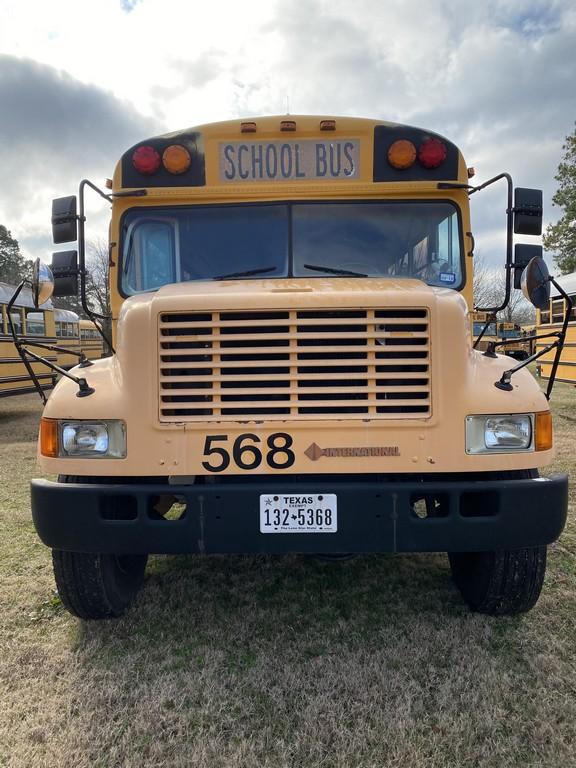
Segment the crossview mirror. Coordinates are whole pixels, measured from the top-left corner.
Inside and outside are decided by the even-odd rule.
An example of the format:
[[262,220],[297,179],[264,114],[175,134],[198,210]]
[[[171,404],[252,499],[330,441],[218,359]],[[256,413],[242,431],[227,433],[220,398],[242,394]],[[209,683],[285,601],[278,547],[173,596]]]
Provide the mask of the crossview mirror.
[[52,269],[54,284],[54,296],[77,296],[78,292],[78,256],[77,251],[65,251],[53,253],[52,260]]
[[514,192],[514,233],[528,235],[541,235],[542,231],[543,203],[542,200],[542,190],[525,188],[516,188]]
[[77,201],[75,196],[69,196],[52,200],[52,223],[53,243],[58,244],[65,243],[77,240],[78,234],[76,205]]
[[541,245],[521,244],[516,244],[514,252],[514,289],[520,289],[522,284],[521,282],[523,273],[525,269],[533,258],[541,258],[543,253],[543,249]]
[[43,263],[37,258],[33,264],[31,284],[32,288],[32,295],[35,308],[37,308],[46,302],[52,296],[54,289],[54,281],[50,267]]
[[537,308],[541,310],[547,310],[549,305],[550,295],[550,287],[549,272],[546,264],[544,260],[541,256],[537,256],[530,261],[522,276],[522,290],[526,298]]

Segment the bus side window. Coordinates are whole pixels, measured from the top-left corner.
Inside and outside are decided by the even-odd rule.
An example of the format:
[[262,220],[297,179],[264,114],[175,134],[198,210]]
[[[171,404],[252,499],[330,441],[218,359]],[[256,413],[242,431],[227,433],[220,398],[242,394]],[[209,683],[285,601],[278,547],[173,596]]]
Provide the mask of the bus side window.
[[552,302],[552,322],[555,323],[563,322],[565,309],[564,304],[564,299],[554,299]]
[[42,311],[26,310],[26,335],[32,335],[45,336],[45,323],[44,314]]
[[573,305],[571,310],[571,314],[570,319],[572,321],[576,320],[576,295],[571,295],[570,297],[572,301]]
[[23,328],[23,319],[21,310],[17,310],[10,313],[11,318],[14,326],[14,328],[17,334],[22,334]]
[[541,310],[540,313],[540,324],[549,324],[550,322],[550,311],[549,309],[547,310]]

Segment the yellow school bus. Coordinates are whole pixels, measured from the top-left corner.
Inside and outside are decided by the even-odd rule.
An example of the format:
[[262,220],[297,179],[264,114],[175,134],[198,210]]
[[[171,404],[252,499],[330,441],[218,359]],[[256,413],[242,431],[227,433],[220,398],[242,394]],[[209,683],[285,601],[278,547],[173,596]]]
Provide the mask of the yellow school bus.
[[[576,273],[572,273],[556,279],[573,302],[570,320],[567,327],[566,338],[557,371],[557,380],[576,385],[576,306]],[[538,311],[537,318],[537,334],[543,334],[559,332],[563,325],[566,309],[566,300],[553,288],[548,309]],[[539,370],[542,378],[548,379],[551,372],[555,354],[553,350],[539,359]],[[537,341],[537,348],[542,349],[546,344],[546,339]]]
[[32,511],[39,536],[52,549],[56,583],[66,608],[83,619],[122,615],[140,587],[148,553],[342,554],[372,552],[447,551],[456,584],[473,610],[496,614],[525,612],[537,601],[545,571],[546,546],[560,534],[566,517],[567,477],[537,477],[554,456],[549,402],[526,369],[510,376],[506,355],[487,357],[472,347],[473,242],[468,195],[502,179],[508,186],[508,264],[512,247],[512,218],[530,214],[529,226],[513,224],[516,232],[530,234],[541,221],[538,204],[521,203],[532,190],[517,190],[513,207],[511,179],[505,173],[473,189],[464,158],[453,142],[431,131],[377,120],[306,116],[230,120],[143,140],[120,157],[107,193],[82,181],[78,214],[76,197],[55,200],[53,212],[55,243],[73,241],[80,226],[79,251],[57,253],[53,262],[56,286],[83,269],[83,195],[90,187],[112,204],[110,231],[110,283],[114,354],[58,383],[42,415],[39,459],[44,472],[59,476],[59,482],[32,481]]
[[[476,349],[481,352],[485,352],[490,343],[495,343],[499,340],[497,334],[496,328],[497,324],[494,320],[488,323],[489,313],[476,311],[471,313],[472,325],[472,331]],[[481,333],[481,338],[476,342]]]
[[[0,397],[4,397],[35,392],[36,388],[21,358],[15,349],[9,325],[8,312],[8,304],[15,289],[12,285],[0,282]],[[38,341],[52,344],[56,344],[53,306],[50,300],[36,309],[29,289],[24,289],[10,312],[15,329],[24,341]],[[55,374],[40,362],[30,362],[31,367],[38,379],[39,384],[43,390],[51,389],[55,382]],[[57,362],[57,354],[51,353],[46,356],[50,361]]]
[[79,320],[80,348],[88,360],[92,360],[101,358],[103,353],[103,340],[100,333],[92,321],[88,319],[83,318]]
[[[78,314],[71,310],[56,308],[54,310],[54,320],[57,344],[62,349],[57,354],[57,362],[63,369],[68,369],[77,364],[79,358],[71,352],[78,352],[80,348],[80,319]],[[69,349],[70,353],[65,352]]]
[[[473,333],[475,342],[474,346],[478,351],[485,352],[490,344],[497,344],[506,340],[507,344],[496,347],[500,353],[519,360],[524,360],[533,353],[533,343],[528,339],[526,331],[518,324],[510,322],[501,322],[493,320],[488,323],[489,313],[476,311],[472,313]],[[481,338],[476,342],[481,333]]]

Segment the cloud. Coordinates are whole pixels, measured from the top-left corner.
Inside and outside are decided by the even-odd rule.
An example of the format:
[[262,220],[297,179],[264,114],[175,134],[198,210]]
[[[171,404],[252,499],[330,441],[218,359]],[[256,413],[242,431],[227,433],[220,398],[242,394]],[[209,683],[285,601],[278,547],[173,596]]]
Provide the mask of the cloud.
[[[572,0],[466,0],[423,0],[417,5],[398,0],[254,0],[244,5],[224,0],[212,0],[199,14],[194,4],[168,0],[147,0],[136,7],[134,0],[86,0],[86,12],[92,34],[79,38],[73,0],[59,0],[67,10],[57,20],[47,4],[35,1],[35,26],[29,27],[29,6],[7,0],[9,22],[0,29],[0,48],[21,57],[26,54],[45,63],[7,57],[0,61],[0,97],[4,108],[0,114],[0,158],[18,190],[0,199],[15,219],[7,222],[14,229],[23,199],[29,210],[38,187],[61,185],[66,194],[82,175],[110,176],[114,163],[126,146],[152,133],[236,117],[285,113],[288,100],[291,113],[367,116],[425,127],[447,136],[461,148],[468,163],[475,166],[481,182],[502,171],[510,171],[517,185],[544,187],[547,216],[554,218],[550,203],[565,136],[574,129],[576,8]],[[493,207],[486,191],[473,200],[473,224],[480,243],[484,231],[490,244],[501,222],[505,189]],[[109,50],[122,52],[121,62],[102,58],[101,41],[104,36]],[[31,172],[17,168],[16,156],[24,159]],[[7,90],[5,69],[9,60],[11,90]],[[11,128],[8,149],[2,126]],[[500,248],[494,248],[494,260],[501,260]]]
[[65,73],[31,60],[0,54],[0,102],[4,107],[0,116],[0,164],[5,179],[9,179],[9,193],[1,195],[0,210],[1,222],[18,232],[17,237],[26,249],[26,234],[33,238],[38,238],[38,208],[43,207],[48,222],[51,197],[75,192],[80,178],[91,177],[100,185],[112,174],[115,163],[122,151],[144,135],[158,132],[160,126],[137,112],[135,108],[99,87],[82,83]]
[[127,13],[131,13],[137,5],[139,5],[143,0],[120,0],[120,5],[122,10]]

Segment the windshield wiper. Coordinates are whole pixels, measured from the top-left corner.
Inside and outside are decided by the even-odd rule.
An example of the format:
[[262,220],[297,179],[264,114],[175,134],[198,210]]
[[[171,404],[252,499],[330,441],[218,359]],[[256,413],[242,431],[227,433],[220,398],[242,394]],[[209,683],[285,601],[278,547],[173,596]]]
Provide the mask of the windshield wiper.
[[252,269],[253,270],[241,271],[227,274],[216,276],[211,279],[215,280],[221,280],[233,278],[244,277],[248,277],[254,275],[268,273],[276,270],[276,265],[271,267]]
[[308,264],[302,265],[307,269],[322,272],[339,275],[344,275],[360,277],[368,277],[367,274],[360,273],[348,270],[333,268],[324,266],[320,266]]

